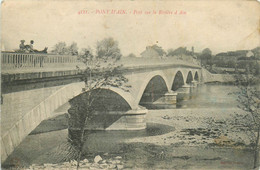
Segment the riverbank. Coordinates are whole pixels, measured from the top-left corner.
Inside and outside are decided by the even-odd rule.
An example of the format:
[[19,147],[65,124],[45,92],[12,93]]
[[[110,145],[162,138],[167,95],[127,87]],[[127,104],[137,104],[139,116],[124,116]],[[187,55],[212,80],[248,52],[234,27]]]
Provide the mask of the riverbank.
[[[147,117],[148,128],[144,131],[130,132],[109,131],[97,132],[93,132],[89,137],[84,146],[84,159],[87,159],[89,168],[100,169],[106,169],[110,167],[112,169],[118,169],[122,168],[127,169],[249,169],[252,167],[253,153],[250,146],[250,141],[246,132],[240,131],[234,126],[234,116],[241,115],[245,115],[246,113],[236,108],[211,109],[207,108],[201,109],[182,109],[160,110],[149,110]],[[71,169],[76,168],[75,161],[68,161],[76,158],[69,149],[67,139],[68,130],[65,129],[56,131],[40,133],[28,136],[6,161],[3,169],[12,166],[26,169],[30,168],[35,169],[48,169],[52,168],[57,169]],[[123,158],[118,163],[119,167],[115,164],[110,163],[118,156]],[[107,163],[95,162],[94,158],[99,155]],[[61,116],[57,118],[61,121]],[[56,120],[53,117],[51,121]]]

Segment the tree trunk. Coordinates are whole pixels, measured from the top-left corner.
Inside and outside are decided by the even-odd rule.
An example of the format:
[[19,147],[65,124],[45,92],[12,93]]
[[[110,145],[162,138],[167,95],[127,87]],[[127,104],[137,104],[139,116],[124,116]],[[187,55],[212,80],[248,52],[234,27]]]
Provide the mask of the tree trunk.
[[79,154],[78,152],[77,165],[77,170],[79,169],[79,164],[81,159],[82,151],[84,143],[84,134],[85,130],[84,132],[85,120],[83,125],[81,124],[80,136],[79,145],[79,152],[78,150]]
[[260,133],[260,126],[258,126],[257,133],[256,141],[255,145],[255,149],[254,152],[255,150],[254,157],[254,168],[253,166],[254,169],[257,168],[258,161],[257,157],[258,159],[258,148]]
[[82,153],[82,151],[80,150],[78,155],[77,162],[77,170],[79,169],[79,165]]

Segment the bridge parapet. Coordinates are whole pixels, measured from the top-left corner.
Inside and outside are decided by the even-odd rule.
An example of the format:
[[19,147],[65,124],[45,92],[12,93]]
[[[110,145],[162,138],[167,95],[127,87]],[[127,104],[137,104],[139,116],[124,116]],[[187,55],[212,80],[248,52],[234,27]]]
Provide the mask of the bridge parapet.
[[59,67],[63,67],[67,65],[75,64],[80,63],[78,56],[62,55],[43,54],[33,53],[23,53],[5,52],[1,52],[1,64],[2,70],[15,69],[20,69],[31,68],[52,67],[54,68]]
[[[13,73],[15,70],[20,73],[22,71],[33,72],[50,70],[50,69],[54,70],[61,69],[67,70],[76,69],[76,65],[82,69],[86,66],[81,62],[79,57],[75,55],[74,56],[70,55],[60,55],[50,54],[28,53],[2,52],[1,52],[1,64],[2,72],[7,73]],[[180,60],[176,58],[172,57],[166,58],[148,58],[150,59],[139,57],[122,57],[118,64],[123,64],[125,68],[140,67],[150,67],[156,65],[179,64],[189,66],[200,66],[196,62],[192,61],[188,61]]]
[[[2,92],[7,93],[17,91],[17,89],[23,89],[27,90],[32,86],[27,86],[30,84],[38,84],[39,86],[44,83],[44,87],[46,87],[46,83],[51,85],[55,84],[51,82],[58,82],[54,85],[66,84],[79,81],[82,75],[82,71],[85,69],[85,65],[79,61],[77,56],[66,56],[43,54],[33,54],[13,53],[9,53],[5,52],[1,55],[5,58],[2,58],[2,67],[1,71],[2,77]],[[176,60],[173,58],[159,59],[161,58],[153,58],[148,60],[145,58],[138,58],[122,57],[118,64],[122,64],[123,66],[122,70],[125,74],[129,75],[142,72],[147,72],[164,69],[180,68],[201,69],[201,67],[195,63],[187,63],[187,61],[180,60]],[[39,65],[34,66],[32,62],[36,63],[41,62],[40,57],[45,57],[43,61],[42,67]],[[18,57],[21,60],[17,60]],[[26,63],[28,65],[22,65]]]

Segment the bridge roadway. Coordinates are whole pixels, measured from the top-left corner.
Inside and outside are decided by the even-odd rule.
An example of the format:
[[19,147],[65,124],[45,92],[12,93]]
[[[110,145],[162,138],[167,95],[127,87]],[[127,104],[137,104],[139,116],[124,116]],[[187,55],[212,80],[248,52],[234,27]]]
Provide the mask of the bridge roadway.
[[[80,70],[75,68],[77,67],[84,71],[84,64],[77,62],[72,63],[56,63],[54,66],[52,62],[49,67],[49,65],[44,65],[44,67],[17,67],[16,65],[10,66],[6,68],[1,70],[2,88],[1,90],[2,94],[14,92],[24,90],[29,90],[33,88],[39,88],[52,86],[57,85],[62,85],[70,83],[79,81]],[[118,64],[123,64],[125,70],[129,72],[134,72],[141,71],[145,69],[150,71],[158,68],[156,67],[166,66],[166,65],[170,66],[174,65],[174,67],[178,66],[189,67],[199,67],[196,63],[195,65],[193,59],[187,63],[187,61],[171,59],[158,59],[154,58],[150,59],[138,58],[129,58],[125,57],[120,60]],[[58,81],[58,77],[62,77],[62,81]],[[39,84],[43,82],[46,84]],[[49,82],[56,82],[54,83],[47,83]],[[31,83],[34,86],[30,86]]]
[[[70,82],[66,85],[55,86],[46,88],[37,88],[25,89],[18,91],[9,91],[7,92],[3,91],[3,99],[1,121],[1,158],[2,163],[14,149],[42,120],[52,116],[54,111],[69,100],[80,94],[84,83],[78,82],[79,83]],[[183,77],[185,80],[188,75],[188,70],[193,69],[193,77],[195,72],[201,70],[201,69],[198,65],[188,64],[182,61],[158,60],[149,60],[144,64],[143,59],[139,59],[135,62],[127,62],[133,59],[125,59],[121,62],[127,63],[124,67],[127,71],[128,77],[130,76],[130,82],[134,86],[132,91],[129,93],[133,93],[131,97],[124,98],[131,107],[132,110],[140,110],[139,103],[145,90],[145,88],[151,79],[158,74],[159,76],[163,77],[166,85],[167,91],[170,91],[173,79],[178,70],[183,70]],[[77,76],[79,72],[75,68],[73,64],[71,67],[61,68],[62,67],[52,68],[27,68],[7,69],[2,71],[2,83],[16,82],[14,84],[10,84],[11,86],[20,81],[25,84],[27,80],[32,84],[41,79],[53,77],[56,78],[62,77],[68,75],[73,76],[71,75]],[[172,72],[173,67],[175,69],[174,73],[169,73],[170,78],[165,78],[164,73],[159,71],[161,69],[165,69],[165,73]],[[137,97],[136,102],[135,99],[129,100],[133,96]],[[128,96],[127,95],[117,92],[123,96]],[[147,82],[142,82],[144,80]]]

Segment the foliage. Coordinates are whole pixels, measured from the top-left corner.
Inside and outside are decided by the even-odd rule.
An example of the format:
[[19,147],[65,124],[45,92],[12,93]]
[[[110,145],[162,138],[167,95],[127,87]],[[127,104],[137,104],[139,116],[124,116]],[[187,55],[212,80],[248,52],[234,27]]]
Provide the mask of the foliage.
[[105,38],[104,40],[100,41],[97,42],[97,53],[96,58],[104,61],[108,60],[113,59],[116,61],[120,59],[122,55],[118,46],[118,42],[113,39],[114,38],[108,37],[110,38]]
[[166,54],[166,53],[163,48],[158,46],[159,45],[154,44],[156,45],[151,46],[151,48],[155,50],[158,54],[160,56],[162,56]]
[[[82,48],[79,54],[79,57],[82,58],[84,58],[82,56],[87,54],[88,53],[89,53],[94,57],[93,53],[93,49],[89,46],[86,48]],[[88,55],[89,55],[90,54],[88,54]],[[89,58],[89,60],[90,60],[90,59]]]
[[174,50],[175,49],[169,49],[167,52],[167,56],[175,56],[188,55],[192,55],[192,52],[188,51],[186,47],[180,47],[178,48]]
[[260,47],[259,46],[257,47],[253,49],[252,48],[252,52],[253,52],[256,59],[260,60]]
[[70,46],[67,46],[65,42],[60,42],[56,44],[53,48],[52,53],[56,54],[65,55],[76,55],[78,54],[78,50],[77,43],[73,42]]
[[201,64],[205,65],[209,65],[212,66],[213,65],[212,60],[212,53],[210,49],[209,48],[205,48],[199,56],[200,61],[201,59]]
[[212,55],[212,51],[208,48],[206,48],[202,51],[202,55],[208,56]]
[[[213,63],[211,64],[215,64],[218,67],[237,68],[241,68],[244,69],[248,63],[253,65],[257,63],[255,63],[254,62],[258,61],[256,60],[260,60],[260,47],[256,47],[256,48],[249,50],[241,50],[225,52],[220,53],[216,54],[212,60]],[[254,67],[250,67],[252,68],[256,67],[255,66]]]
[[131,53],[126,57],[135,58],[136,56],[136,55],[132,53]]
[[66,54],[67,53],[67,49],[66,44],[65,42],[60,42],[55,45],[53,50],[52,51],[53,53],[58,54]]
[[73,42],[68,48],[67,46],[67,50],[68,54],[73,55],[77,55],[78,54],[78,50],[77,43]]
[[228,60],[227,65],[227,67],[231,68],[235,68],[236,66],[236,62],[233,60]]
[[97,53],[95,56],[90,48],[86,49],[82,49],[84,50],[84,54],[80,55],[81,60],[86,66],[86,68],[84,72],[83,81],[84,81],[86,85],[86,89],[84,89],[89,91],[107,86],[110,86],[120,88],[126,91],[128,91],[128,86],[123,86],[127,81],[127,80],[122,74],[122,65],[118,65],[118,61],[119,61],[122,55],[119,48],[118,47],[118,43],[112,38],[107,38],[103,40],[98,42],[97,43]]
[[156,45],[148,46],[147,46],[145,51],[140,54],[144,57],[163,57],[167,54],[166,53],[163,48],[155,44]]

